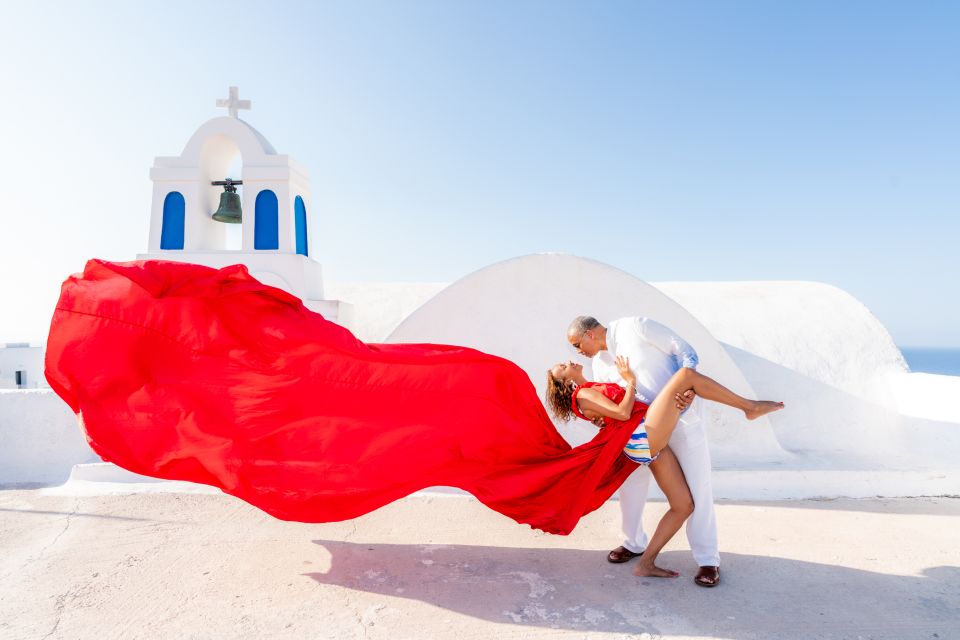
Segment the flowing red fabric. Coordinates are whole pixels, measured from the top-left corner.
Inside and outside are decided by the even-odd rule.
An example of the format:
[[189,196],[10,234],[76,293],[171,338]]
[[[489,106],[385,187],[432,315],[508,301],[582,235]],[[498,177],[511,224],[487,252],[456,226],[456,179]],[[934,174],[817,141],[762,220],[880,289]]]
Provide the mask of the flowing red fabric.
[[582,516],[599,507],[637,466],[620,453],[640,417],[603,428],[591,442],[572,449],[556,431],[525,372],[510,361],[469,348],[434,344],[364,344],[342,327],[307,309],[298,297],[255,280],[241,263],[219,269],[163,259],[120,262],[90,259],[82,274],[73,274],[63,283],[46,344],[45,375],[52,388],[71,406],[91,448],[105,460],[142,475],[214,485],[284,521],[329,522],[357,517],[427,486],[452,486],[468,491],[487,506],[519,522],[555,534],[569,534]]

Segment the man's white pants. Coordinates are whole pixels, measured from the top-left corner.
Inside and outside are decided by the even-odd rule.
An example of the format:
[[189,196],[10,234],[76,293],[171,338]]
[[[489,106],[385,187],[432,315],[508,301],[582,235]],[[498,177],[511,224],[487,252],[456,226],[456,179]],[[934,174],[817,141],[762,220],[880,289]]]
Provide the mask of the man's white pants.
[[[695,504],[694,512],[686,523],[687,538],[695,560],[699,566],[719,566],[719,554],[716,518],[713,501],[709,447],[705,430],[705,422],[702,418],[702,400],[696,398],[694,402],[684,413],[669,442],[683,470]],[[648,538],[642,527],[642,513],[647,500],[652,474],[648,466],[644,464],[631,474],[619,489],[624,537],[623,546],[636,554],[647,548]]]

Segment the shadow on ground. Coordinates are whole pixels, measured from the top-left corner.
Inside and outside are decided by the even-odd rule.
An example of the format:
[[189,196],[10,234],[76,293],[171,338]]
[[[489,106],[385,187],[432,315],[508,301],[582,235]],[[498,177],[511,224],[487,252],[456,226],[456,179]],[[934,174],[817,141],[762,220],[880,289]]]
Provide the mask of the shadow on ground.
[[369,544],[314,540],[332,555],[329,572],[304,574],[319,582],[368,593],[419,601],[490,622],[549,628],[631,633],[713,635],[733,639],[793,637],[809,632],[816,637],[950,638],[960,629],[960,567],[930,567],[918,576],[903,576],[781,558],[724,553],[723,584],[711,590],[693,585],[694,567],[687,551],[663,553],[660,564],[682,570],[680,579],[635,578],[632,574],[632,564],[614,565],[604,561],[604,551],[452,545]]

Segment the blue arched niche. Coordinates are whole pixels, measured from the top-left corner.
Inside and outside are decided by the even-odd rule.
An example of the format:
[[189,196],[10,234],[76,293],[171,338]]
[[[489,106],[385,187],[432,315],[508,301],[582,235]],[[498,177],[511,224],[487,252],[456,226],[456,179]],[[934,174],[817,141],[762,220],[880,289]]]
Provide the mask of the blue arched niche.
[[308,256],[308,250],[307,227],[305,205],[301,196],[297,195],[295,199],[295,218],[296,240],[296,253],[301,255]]
[[278,198],[272,190],[263,190],[258,193],[255,203],[255,237],[254,248],[259,250],[266,249],[278,249]]
[[173,249],[182,250],[184,246],[184,235],[185,201],[181,193],[175,191],[168,193],[165,197],[163,207],[161,240],[160,249]]

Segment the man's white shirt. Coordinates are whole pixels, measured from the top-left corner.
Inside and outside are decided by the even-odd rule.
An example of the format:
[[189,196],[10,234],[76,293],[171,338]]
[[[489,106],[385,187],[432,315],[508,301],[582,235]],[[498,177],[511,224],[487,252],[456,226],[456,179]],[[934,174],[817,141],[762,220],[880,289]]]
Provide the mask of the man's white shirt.
[[[677,370],[683,367],[695,368],[700,360],[692,346],[666,326],[646,317],[624,317],[608,323],[606,336],[607,350],[598,352],[592,359],[593,379],[599,382],[612,382],[627,386],[617,370],[615,356],[626,356],[637,379],[637,399],[649,406]],[[699,420],[699,410],[692,407],[683,413],[681,422],[688,423]]]

